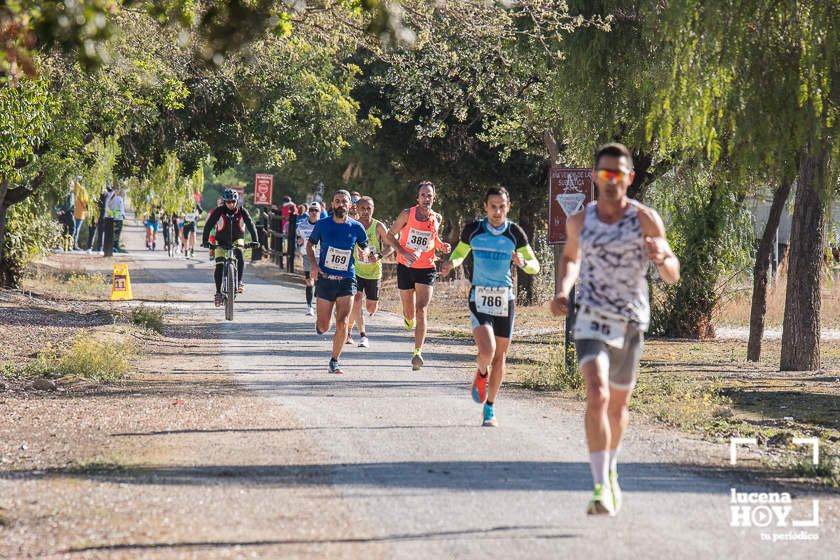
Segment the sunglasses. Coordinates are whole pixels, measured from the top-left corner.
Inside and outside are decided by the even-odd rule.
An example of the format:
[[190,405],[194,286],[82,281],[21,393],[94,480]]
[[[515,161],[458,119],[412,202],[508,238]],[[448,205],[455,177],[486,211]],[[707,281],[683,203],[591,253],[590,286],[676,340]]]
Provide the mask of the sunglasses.
[[317,213],[321,211],[318,209],[309,209],[308,212],[311,213]]
[[594,172],[597,178],[603,181],[611,181],[618,182],[622,181],[626,178],[629,177],[630,173],[619,170],[598,169]]

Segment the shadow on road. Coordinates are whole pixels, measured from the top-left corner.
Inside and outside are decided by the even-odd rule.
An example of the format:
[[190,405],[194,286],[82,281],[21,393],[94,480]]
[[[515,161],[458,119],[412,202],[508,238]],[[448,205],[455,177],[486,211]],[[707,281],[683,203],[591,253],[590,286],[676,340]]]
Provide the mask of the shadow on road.
[[[590,491],[591,483],[589,464],[580,462],[523,461],[409,461],[393,462],[345,464],[158,466],[88,466],[84,468],[9,471],[0,473],[0,480],[60,479],[88,480],[100,483],[151,485],[216,485],[283,487],[293,487],[333,485],[344,488],[415,489],[446,489],[454,492],[501,491]],[[698,484],[697,470],[708,471],[702,474],[719,474],[722,469],[703,467],[682,468],[665,463],[624,463],[621,468],[622,488],[632,492],[702,493],[728,493],[729,482],[722,480],[705,479]]]
[[[208,548],[253,547],[284,545],[309,545],[354,544],[438,540],[459,540],[475,538],[488,539],[558,539],[577,538],[581,535],[561,533],[535,535],[529,531],[549,531],[559,529],[555,527],[532,525],[523,525],[519,526],[502,526],[460,530],[408,533],[377,536],[333,538],[329,539],[292,539],[245,541],[210,541],[159,543],[129,543],[109,544],[67,549],[63,553],[75,553],[101,551],[146,551],[181,548],[196,549]],[[520,536],[514,533],[518,531],[525,531]]]

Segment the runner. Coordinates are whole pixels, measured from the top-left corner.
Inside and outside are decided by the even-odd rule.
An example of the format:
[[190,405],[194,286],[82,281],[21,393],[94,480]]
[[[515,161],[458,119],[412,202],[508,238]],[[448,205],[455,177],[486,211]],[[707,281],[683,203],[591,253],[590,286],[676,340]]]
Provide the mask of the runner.
[[[307,316],[315,316],[315,311],[313,305],[313,298],[315,281],[311,275],[310,262],[305,252],[304,244],[309,238],[317,222],[320,218],[321,210],[321,204],[313,200],[309,205],[304,214],[298,221],[296,228],[297,245],[302,256],[303,269],[303,273],[305,280],[306,290]],[[314,250],[316,259],[319,257],[317,246]]]
[[636,368],[642,351],[643,334],[649,323],[650,314],[646,276],[651,260],[664,282],[673,283],[679,279],[679,262],[667,243],[663,222],[656,211],[628,198],[626,193],[634,178],[632,155],[625,146],[615,143],[601,146],[596,153],[592,178],[598,188],[599,199],[567,219],[567,239],[562,259],[559,291],[550,304],[553,315],[568,314],[568,297],[580,273],[580,288],[577,300],[578,309],[574,332],[577,355],[587,394],[585,425],[594,490],[586,513],[614,515],[621,507],[621,492],[617,477],[617,458],[622,438],[629,421],[628,404],[636,379]]
[[237,293],[243,292],[244,258],[243,250],[244,244],[244,235],[246,228],[251,237],[251,247],[259,246],[256,230],[249,214],[245,208],[238,206],[238,192],[232,189],[226,189],[223,193],[222,197],[224,204],[214,209],[208,217],[203,230],[202,247],[210,248],[209,237],[214,230],[217,243],[215,250],[215,259],[216,263],[214,275],[216,291],[214,299],[214,303],[218,308],[222,302],[221,286],[227,247],[233,247],[237,262],[238,280]]
[[358,212],[357,205],[361,197],[360,193],[356,191],[350,192],[351,202],[348,212],[348,216],[353,219],[358,221]]
[[156,237],[159,225],[158,211],[153,203],[150,207],[148,212],[145,217],[146,235],[146,248],[153,251],[156,249]]
[[192,210],[187,212],[184,216],[184,222],[181,235],[182,239],[182,249],[185,259],[191,258],[194,254],[195,239],[196,225],[199,218],[202,213],[202,209],[196,205]]
[[[316,295],[317,304],[316,333],[323,334],[329,330],[334,306],[336,318],[336,326],[332,347],[332,354],[329,364],[329,373],[343,374],[338,361],[347,336],[348,320],[352,307],[352,301],[356,291],[355,262],[357,253],[361,261],[376,262],[376,255],[367,251],[368,241],[364,228],[356,221],[346,216],[350,205],[350,194],[345,190],[338,190],[334,195],[332,203],[333,215],[317,222],[307,243],[307,254],[310,261],[311,279],[317,279]],[[321,250],[317,260],[313,249],[319,242]]]
[[487,215],[484,219],[467,224],[462,230],[459,243],[448,261],[441,266],[441,276],[447,276],[452,269],[462,264],[466,256],[473,251],[473,260],[469,306],[474,339],[478,348],[477,369],[471,391],[473,401],[484,405],[482,426],[497,426],[494,405],[505,373],[506,353],[511,343],[515,312],[511,262],[529,274],[539,273],[540,266],[524,232],[519,225],[506,219],[510,208],[509,192],[503,187],[492,187],[485,193],[484,208]]
[[438,231],[442,220],[441,215],[434,212],[432,208],[435,198],[435,187],[430,181],[424,181],[417,186],[418,204],[402,212],[388,232],[387,236],[389,245],[397,252],[397,280],[403,311],[405,330],[415,330],[415,345],[412,358],[412,370],[419,370],[424,362],[421,353],[426,334],[427,309],[433,293],[433,286],[437,275],[434,263],[436,248],[447,254],[452,250],[450,244],[440,241]]
[[374,200],[368,196],[362,196],[356,204],[359,216],[359,221],[365,229],[371,250],[377,256],[376,262],[370,263],[357,262],[356,267],[357,292],[355,296],[347,338],[348,343],[352,343],[351,333],[354,323],[358,325],[360,338],[359,347],[369,348],[369,340],[366,333],[362,307],[364,301],[364,306],[371,318],[377,310],[382,272],[381,260],[385,256],[390,255],[393,251],[389,249],[384,256],[382,252],[383,242],[387,236],[387,231],[383,223],[373,218],[374,208]]

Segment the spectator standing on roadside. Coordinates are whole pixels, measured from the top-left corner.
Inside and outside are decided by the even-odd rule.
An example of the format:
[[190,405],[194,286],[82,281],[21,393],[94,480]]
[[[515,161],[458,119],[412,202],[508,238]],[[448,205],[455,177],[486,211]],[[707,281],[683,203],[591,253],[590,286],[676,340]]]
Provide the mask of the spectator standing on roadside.
[[79,234],[87,214],[89,203],[89,196],[86,189],[81,183],[82,176],[76,176],[74,184],[74,227],[73,240],[74,250],[81,250],[78,241]]
[[105,179],[105,188],[101,193],[97,205],[98,220],[97,223],[95,239],[90,245],[88,251],[101,253],[103,249],[105,225],[110,223],[111,218],[108,213],[107,206],[114,194],[113,187],[110,179]]
[[74,187],[74,183],[72,179],[68,183],[67,191],[61,203],[55,210],[58,220],[62,225],[62,236],[72,236],[74,231],[75,225],[73,218],[73,213],[75,204]]
[[122,188],[109,200],[107,207],[109,216],[114,220],[114,226],[113,251],[116,253],[123,253],[127,252],[120,243],[120,237],[123,226],[123,222],[125,218],[125,209],[124,200],[126,193],[126,189]]

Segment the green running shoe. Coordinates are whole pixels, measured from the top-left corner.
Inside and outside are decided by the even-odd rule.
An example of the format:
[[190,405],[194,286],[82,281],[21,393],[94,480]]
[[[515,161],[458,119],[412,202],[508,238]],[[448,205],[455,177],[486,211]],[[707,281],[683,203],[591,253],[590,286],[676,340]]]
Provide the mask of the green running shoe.
[[615,515],[612,505],[612,501],[611,496],[606,496],[607,491],[602,484],[595,484],[592,497],[588,505],[587,510],[587,515],[607,515],[611,516]]
[[609,473],[610,486],[612,494],[612,501],[614,514],[617,514],[620,509],[622,504],[622,498],[621,489],[618,482],[617,477],[617,469],[612,469]]

